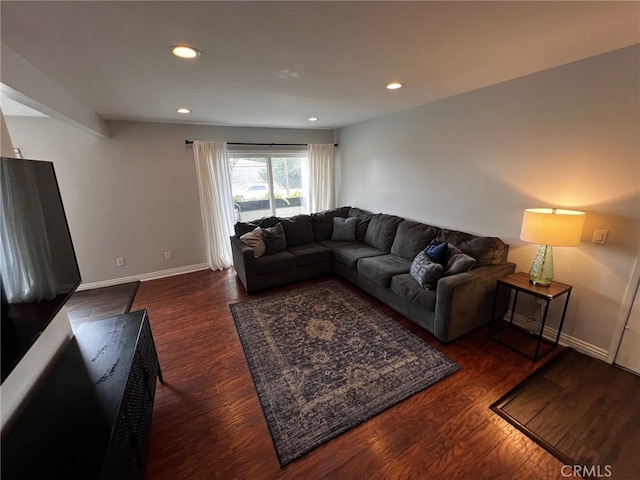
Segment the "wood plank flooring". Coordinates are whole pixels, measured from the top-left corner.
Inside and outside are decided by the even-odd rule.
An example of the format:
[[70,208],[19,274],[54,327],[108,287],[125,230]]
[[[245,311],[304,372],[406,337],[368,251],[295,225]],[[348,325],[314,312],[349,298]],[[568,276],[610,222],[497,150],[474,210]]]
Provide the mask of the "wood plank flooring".
[[67,313],[72,326],[75,326],[83,322],[98,320],[122,314],[128,312],[131,306],[139,286],[140,282],[131,282],[112,286],[75,292],[66,303]]
[[503,413],[521,425],[524,431],[537,438],[567,464],[574,464],[601,467],[601,473],[607,465],[614,478],[629,479],[640,478],[640,377],[617,367],[569,349],[539,372],[498,402],[497,406]]
[[[463,370],[391,408],[296,460],[284,468],[280,467],[228,305],[249,298],[232,269],[225,271],[204,271],[141,283],[131,310],[147,308],[166,384],[157,386],[146,478],[155,480],[206,479],[562,479],[562,463],[489,409],[490,405],[553,356],[555,352],[535,363],[487,338],[488,330],[484,328],[446,345],[376,300],[346,282],[347,286],[460,364]],[[283,291],[301,284],[268,291]]]

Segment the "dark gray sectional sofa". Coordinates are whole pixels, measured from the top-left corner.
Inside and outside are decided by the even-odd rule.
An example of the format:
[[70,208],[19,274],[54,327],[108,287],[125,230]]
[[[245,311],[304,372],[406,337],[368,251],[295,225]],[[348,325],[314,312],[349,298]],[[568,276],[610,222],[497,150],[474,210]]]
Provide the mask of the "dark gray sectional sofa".
[[[334,272],[374,296],[431,333],[439,340],[446,343],[487,323],[490,319],[497,279],[515,271],[515,264],[507,261],[508,246],[497,237],[482,237],[462,232],[448,230],[386,214],[375,214],[358,208],[343,207],[323,212],[286,218],[267,217],[251,223],[237,223],[231,242],[235,268],[241,282],[249,293]],[[422,288],[410,273],[413,260],[433,240],[451,244],[476,260],[475,266],[469,271],[441,277],[433,289]],[[282,224],[287,247],[280,251],[255,258],[253,249],[239,238],[259,226],[270,232],[278,223]],[[334,217],[355,218],[356,227],[355,238],[345,241],[335,240],[333,233]],[[496,316],[503,316],[508,306],[508,296],[500,294]]]

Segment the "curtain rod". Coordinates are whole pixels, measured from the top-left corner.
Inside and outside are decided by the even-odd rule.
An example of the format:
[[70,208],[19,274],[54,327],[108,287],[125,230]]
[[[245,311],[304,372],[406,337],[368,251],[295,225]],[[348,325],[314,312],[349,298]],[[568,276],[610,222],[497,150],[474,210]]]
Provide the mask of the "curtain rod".
[[[270,147],[277,146],[309,146],[305,143],[248,143],[228,142],[227,145],[250,146],[272,146]],[[194,143],[192,140],[185,140],[185,145],[190,145]],[[335,148],[339,144],[334,144]]]

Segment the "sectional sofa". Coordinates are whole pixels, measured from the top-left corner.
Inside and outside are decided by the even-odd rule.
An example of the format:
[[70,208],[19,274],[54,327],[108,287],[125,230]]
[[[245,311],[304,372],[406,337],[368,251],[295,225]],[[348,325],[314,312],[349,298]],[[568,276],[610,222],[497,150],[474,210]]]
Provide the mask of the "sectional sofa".
[[[342,207],[323,212],[286,218],[268,217],[249,223],[237,222],[231,241],[235,269],[240,280],[249,293],[334,272],[356,285],[433,334],[439,340],[446,343],[490,321],[497,279],[515,271],[515,264],[507,261],[508,245],[496,237],[484,237],[416,222],[393,215],[369,212],[358,208]],[[443,248],[443,244],[449,255],[448,261],[439,266],[423,253],[426,248]],[[496,317],[504,315],[508,307],[508,296],[500,292],[497,301]],[[419,262],[427,262],[426,269],[438,274],[424,281],[425,264]]]

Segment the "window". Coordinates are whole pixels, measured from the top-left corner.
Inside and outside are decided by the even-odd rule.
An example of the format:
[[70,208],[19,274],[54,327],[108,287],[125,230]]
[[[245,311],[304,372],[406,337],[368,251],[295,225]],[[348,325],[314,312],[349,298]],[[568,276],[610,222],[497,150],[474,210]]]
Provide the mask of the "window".
[[265,154],[229,153],[232,183],[232,191],[236,221],[249,221],[268,216],[290,216],[308,212],[309,187],[308,182],[308,156],[306,151],[293,153],[273,153]]

